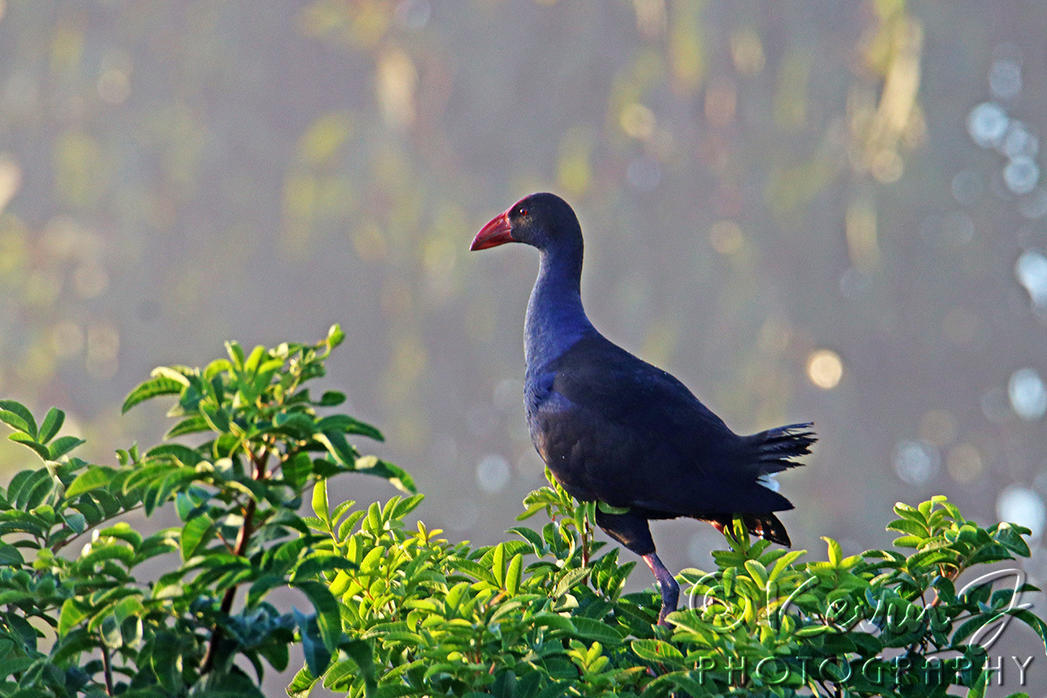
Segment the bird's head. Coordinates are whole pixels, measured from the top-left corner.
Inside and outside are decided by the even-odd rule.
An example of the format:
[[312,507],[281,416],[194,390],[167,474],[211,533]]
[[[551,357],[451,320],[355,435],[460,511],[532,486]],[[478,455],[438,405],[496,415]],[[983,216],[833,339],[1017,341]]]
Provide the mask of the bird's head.
[[580,226],[574,211],[563,199],[551,193],[536,193],[522,199],[486,224],[477,234],[469,248],[474,251],[485,249],[509,242],[519,242],[531,245],[541,250],[564,244],[575,245],[581,242]]

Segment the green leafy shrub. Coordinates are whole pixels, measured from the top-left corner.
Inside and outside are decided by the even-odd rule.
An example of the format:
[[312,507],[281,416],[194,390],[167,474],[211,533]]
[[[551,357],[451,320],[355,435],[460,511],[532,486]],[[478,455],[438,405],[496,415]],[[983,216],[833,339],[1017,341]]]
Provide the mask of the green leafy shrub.
[[[306,659],[287,692],[304,697],[319,683],[350,696],[449,695],[546,696],[792,695],[943,696],[958,688],[983,696],[994,672],[987,650],[1008,619],[1017,619],[1047,642],[1047,625],[1019,600],[1032,586],[998,575],[976,576],[985,566],[1030,555],[1022,527],[1002,523],[986,528],[968,520],[942,496],[913,507],[898,503],[889,529],[900,534],[891,548],[846,556],[828,537],[825,561],[751,540],[739,522],[728,535],[728,549],[713,552],[714,569],[681,572],[691,603],[657,627],[658,594],[622,592],[636,562],[619,562],[619,550],[592,539],[595,504],[574,502],[554,481],[526,497],[522,519],[545,512],[548,524],[510,528],[511,539],[489,547],[450,542],[423,523],[405,523],[422,500],[404,470],[356,450],[351,437],[382,438],[376,429],[345,414],[323,414],[345,400],[338,392],[312,396],[304,384],[323,375],[325,359],[343,337],[337,326],[317,345],[287,344],[246,353],[230,342],[227,356],[201,368],[161,367],[126,398],[125,411],[147,399],[173,395],[175,424],[158,447],[118,451],[115,465],[90,464],[71,454],[82,440],[60,435],[64,414],[52,408],[40,422],[17,401],[0,401],[0,419],[14,430],[9,438],[30,448],[44,463],[15,475],[0,499],[0,696],[102,696],[257,695],[266,670],[287,668],[291,644],[301,643]],[[405,492],[381,504],[330,503],[326,478],[345,472],[377,474]],[[162,505],[174,508],[181,525],[145,534],[132,525],[133,514],[153,515]],[[266,599],[271,590],[287,587],[297,590],[308,612],[279,610]]]
[[[1010,615],[1024,622],[1047,642],[1047,623],[1015,603],[1018,595],[1035,587],[996,588],[1003,579],[990,578],[957,591],[957,576],[973,567],[1029,555],[1022,528],[1002,523],[987,529],[967,520],[942,496],[913,507],[898,503],[890,529],[901,533],[893,548],[844,557],[837,542],[827,538],[828,560],[804,562],[806,551],[789,551],[751,540],[739,521],[728,539],[730,549],[714,552],[714,571],[684,570],[695,606],[669,615],[670,628],[655,626],[660,600],[655,592],[621,593],[634,562],[619,564],[617,547],[584,566],[582,558],[603,548],[587,538],[593,505],[578,506],[551,478],[550,485],[527,496],[524,517],[545,509],[554,519],[539,531],[521,526],[510,530],[520,539],[478,548],[450,543],[419,523],[413,531],[401,519],[418,501],[395,499],[363,511],[344,505],[329,511],[322,497],[310,527],[328,538],[322,548],[352,561],[355,567],[326,574],[333,594],[340,600],[345,633],[365,641],[369,650],[339,655],[322,678],[326,687],[352,695],[486,695],[525,697],[565,695],[795,695],[800,692],[829,695],[945,696],[953,686],[973,688],[969,695],[982,695],[992,674],[984,648],[970,638]],[[288,691],[305,696],[317,679],[304,668]]]
[[[302,492],[335,473],[362,472],[383,477],[406,491],[413,491],[412,479],[395,465],[359,453],[346,436],[382,437],[375,428],[344,414],[320,415],[323,410],[343,403],[344,395],[331,391],[314,398],[305,384],[324,374],[324,360],[345,335],[336,327],[317,345],[284,344],[272,349],[257,347],[247,355],[235,342],[227,344],[227,355],[204,368],[160,367],[128,396],[123,411],[157,396],[177,396],[169,415],[178,419],[161,444],[143,452],[135,447],[118,451],[116,466],[93,465],[69,454],[82,440],[58,434],[65,415],[53,408],[38,426],[28,409],[14,401],[0,401],[0,419],[15,431],[8,437],[32,449],[44,462],[42,467],[17,473],[0,498],[0,696],[129,695],[257,695],[266,665],[283,671],[296,636],[307,645],[309,662],[321,671],[342,640],[338,605],[320,575],[349,566],[345,559],[314,549],[318,538],[297,513]],[[147,516],[171,502],[182,525],[145,535],[130,524],[127,515],[139,509]],[[299,590],[312,612],[282,613],[265,600],[272,588],[289,587]],[[141,571],[145,563],[161,557],[166,572],[152,579]],[[234,610],[236,593],[242,586],[247,595]]]

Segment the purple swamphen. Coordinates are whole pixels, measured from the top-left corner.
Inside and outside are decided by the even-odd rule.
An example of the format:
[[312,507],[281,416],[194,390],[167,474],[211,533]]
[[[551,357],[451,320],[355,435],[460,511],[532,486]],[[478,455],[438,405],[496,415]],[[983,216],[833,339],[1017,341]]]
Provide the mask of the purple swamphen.
[[483,227],[472,242],[471,250],[480,250],[511,242],[527,243],[540,252],[539,273],[528,303],[525,325],[525,406],[530,435],[538,452],[562,486],[577,500],[602,502],[629,511],[615,514],[597,508],[596,523],[610,536],[643,558],[656,577],[662,597],[659,624],[676,608],[680,587],[656,554],[648,520],[686,516],[707,521],[722,531],[738,515],[752,533],[788,547],[790,537],[774,512],[793,508],[766,477],[799,464],[794,458],[808,453],[816,438],[809,423],[788,425],[746,436],[737,435],[672,375],[630,354],[601,335],[586,316],[579,293],[584,248],[580,226],[572,207],[554,194],[540,193],[525,197]]

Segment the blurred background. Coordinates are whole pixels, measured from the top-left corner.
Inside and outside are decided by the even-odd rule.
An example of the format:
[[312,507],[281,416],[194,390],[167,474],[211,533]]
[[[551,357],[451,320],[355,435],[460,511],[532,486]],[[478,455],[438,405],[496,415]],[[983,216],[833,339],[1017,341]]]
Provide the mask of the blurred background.
[[[350,412],[381,427],[388,442],[362,446],[407,468],[428,497],[420,515],[455,539],[498,541],[543,473],[524,425],[522,325],[537,255],[521,245],[470,255],[468,242],[483,223],[532,190],[551,190],[569,199],[580,215],[588,244],[582,296],[596,325],[611,339],[677,375],[740,433],[813,418],[821,439],[807,467],[780,479],[798,509],[783,516],[796,546],[822,550],[819,535],[836,535],[848,551],[886,543],[891,504],[944,493],[982,523],[1003,517],[1043,533],[1047,490],[1044,413],[1047,409],[1047,185],[1041,178],[1038,134],[1047,123],[1047,3],[958,1],[781,2],[320,0],[288,2],[0,0],[0,394],[26,402],[40,415],[51,404],[67,410],[99,463],[133,441],[153,445],[166,428],[161,405],[119,416],[121,398],[157,365],[207,363],[230,337],[247,344],[318,340],[337,321],[349,337],[331,361],[327,387],[350,393]],[[656,523],[660,551],[670,568],[705,565],[721,539],[704,523]],[[380,481],[346,475],[334,483],[335,496],[366,501],[394,494]],[[7,473],[32,462],[31,454],[4,440],[0,460]],[[1047,576],[1042,548],[1029,565],[1035,579]]]

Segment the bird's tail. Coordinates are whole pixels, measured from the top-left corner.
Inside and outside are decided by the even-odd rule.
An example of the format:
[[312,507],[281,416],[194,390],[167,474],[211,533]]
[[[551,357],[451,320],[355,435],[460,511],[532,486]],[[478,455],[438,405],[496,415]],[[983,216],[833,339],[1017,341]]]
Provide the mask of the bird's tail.
[[777,427],[745,437],[753,456],[753,463],[758,475],[768,475],[803,464],[793,459],[809,453],[811,445],[818,440],[811,428],[814,422],[806,422]]

